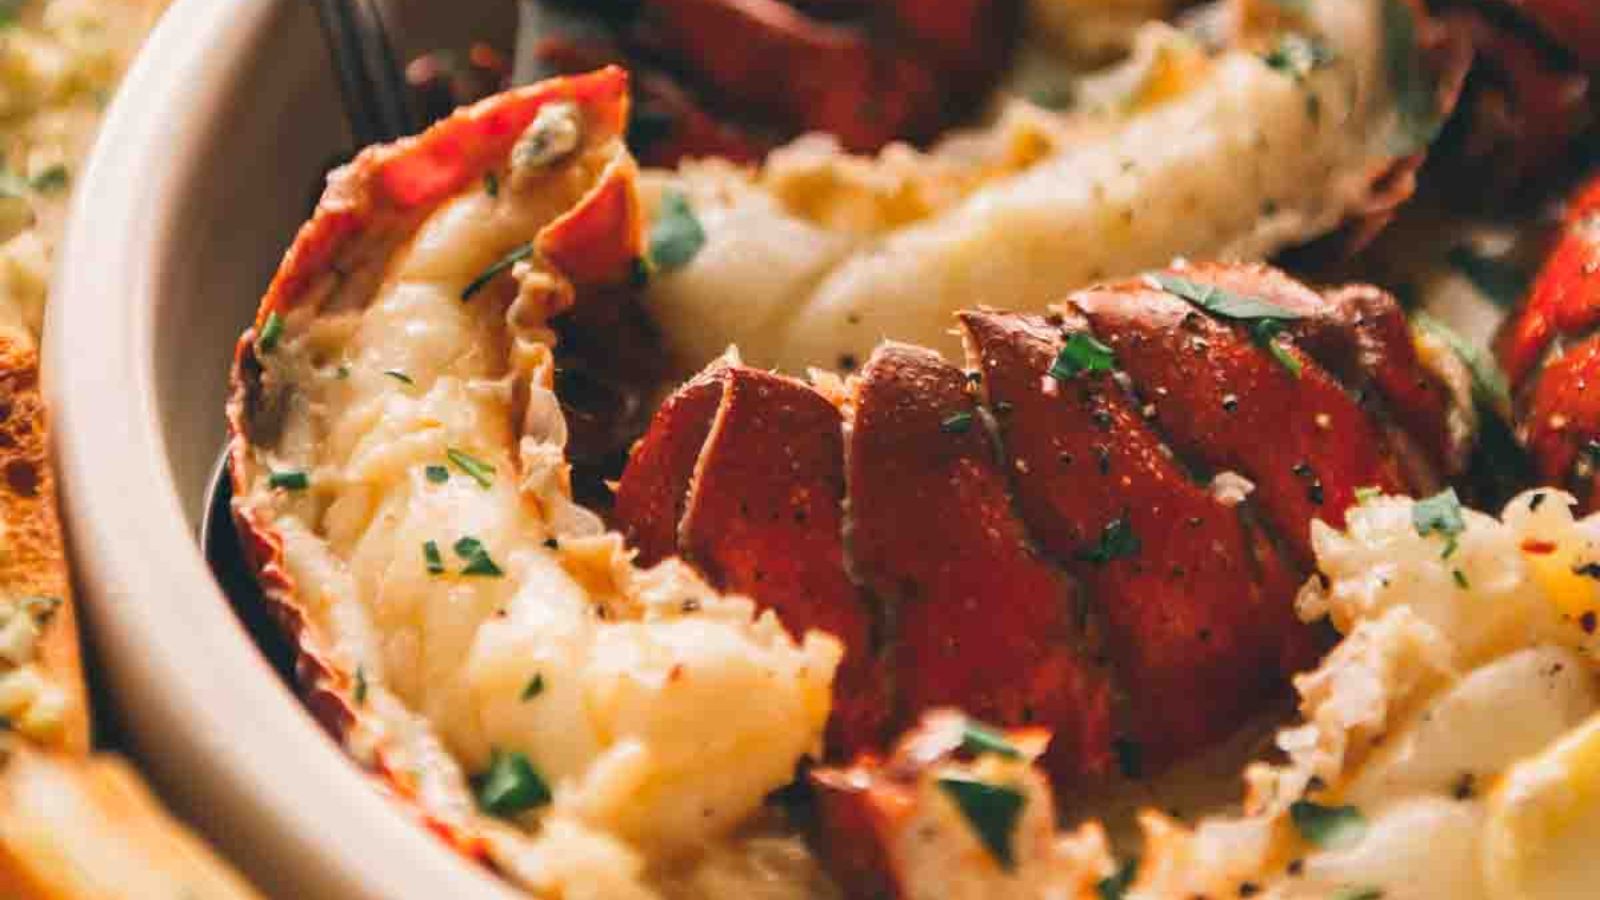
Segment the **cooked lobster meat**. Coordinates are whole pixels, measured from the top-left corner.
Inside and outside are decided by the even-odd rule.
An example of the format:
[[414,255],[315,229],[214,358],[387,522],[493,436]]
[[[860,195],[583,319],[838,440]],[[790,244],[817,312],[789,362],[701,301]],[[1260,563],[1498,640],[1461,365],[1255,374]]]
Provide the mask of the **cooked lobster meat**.
[[848,897],[1021,897],[1088,896],[1098,878],[1094,866],[1084,865],[1076,873],[1062,865],[1051,787],[1034,766],[1050,736],[1038,729],[994,730],[953,711],[936,711],[921,718],[884,759],[869,754],[842,768],[818,768],[809,776],[817,801],[816,842]]
[[1401,310],[1389,296],[1364,286],[1318,293],[1265,266],[1184,267],[1072,294],[1049,315],[974,310],[960,314],[966,370],[923,348],[887,342],[845,383],[829,377],[810,384],[723,359],[688,383],[661,408],[618,483],[613,516],[645,564],[680,554],[720,588],[751,595],[797,631],[830,629],[848,648],[837,682],[832,748],[841,755],[876,746],[934,706],[953,706],[1003,726],[1043,726],[1055,735],[1044,761],[1058,781],[1169,762],[1232,732],[1315,656],[1317,637],[1294,617],[1291,597],[1310,567],[1309,521],[1340,523],[1360,488],[1425,493],[1462,468],[1466,447],[1443,386],[1418,360]]
[[1541,482],[1568,487],[1588,510],[1600,499],[1595,487],[1600,476],[1600,394],[1590,388],[1600,379],[1600,272],[1600,178],[1595,178],[1577,192],[1564,215],[1558,239],[1522,303],[1500,332],[1496,350],[1513,388],[1519,433],[1530,452]]

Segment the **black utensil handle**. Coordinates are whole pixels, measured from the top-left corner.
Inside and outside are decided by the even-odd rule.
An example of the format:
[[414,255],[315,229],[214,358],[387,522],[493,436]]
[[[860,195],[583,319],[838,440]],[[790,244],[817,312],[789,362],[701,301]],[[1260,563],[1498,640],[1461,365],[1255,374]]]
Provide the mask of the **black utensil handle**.
[[372,0],[313,0],[326,40],[353,137],[358,147],[395,139],[416,130],[415,117],[408,101],[404,76],[395,56],[381,12]]

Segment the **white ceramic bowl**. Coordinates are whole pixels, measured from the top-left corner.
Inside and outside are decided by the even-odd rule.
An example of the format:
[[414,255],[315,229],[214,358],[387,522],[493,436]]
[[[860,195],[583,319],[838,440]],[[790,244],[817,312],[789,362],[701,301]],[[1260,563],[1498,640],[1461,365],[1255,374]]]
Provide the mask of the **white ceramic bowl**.
[[[194,536],[209,468],[222,442],[224,384],[231,350],[308,204],[317,172],[347,143],[330,70],[309,3],[284,0],[176,0],[112,104],[97,150],[81,179],[72,229],[61,252],[46,336],[46,367],[70,536],[103,686],[142,761],[177,809],[212,838],[273,896],[352,898],[507,896],[511,892],[443,847],[384,800],[311,720],[253,645],[206,568]],[[514,5],[507,0],[395,1],[392,17],[406,52],[510,35]]]

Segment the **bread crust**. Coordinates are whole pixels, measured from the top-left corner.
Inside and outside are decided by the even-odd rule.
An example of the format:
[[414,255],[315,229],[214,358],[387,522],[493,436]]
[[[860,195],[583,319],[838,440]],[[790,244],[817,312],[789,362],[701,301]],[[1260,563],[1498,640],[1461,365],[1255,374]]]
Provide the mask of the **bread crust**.
[[47,681],[61,690],[67,699],[60,731],[45,743],[71,754],[87,753],[91,734],[75,608],[58,511],[55,477],[48,460],[48,420],[40,390],[38,353],[30,336],[17,329],[0,329],[0,530],[0,598],[48,597],[61,600],[59,608],[43,625],[34,660]]

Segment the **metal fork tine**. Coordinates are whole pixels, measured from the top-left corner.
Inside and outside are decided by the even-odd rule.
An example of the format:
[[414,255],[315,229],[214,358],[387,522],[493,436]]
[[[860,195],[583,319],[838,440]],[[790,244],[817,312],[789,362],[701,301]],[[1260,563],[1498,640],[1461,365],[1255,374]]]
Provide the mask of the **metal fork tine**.
[[416,130],[416,123],[407,98],[405,82],[393,51],[381,13],[371,0],[313,0],[327,43],[354,139],[359,146],[395,139]]
[[415,132],[420,127],[409,100],[407,84],[378,0],[352,0],[368,25],[369,40],[365,42],[368,58],[368,71],[371,72],[380,108],[384,110],[384,119],[391,132],[390,139]]

